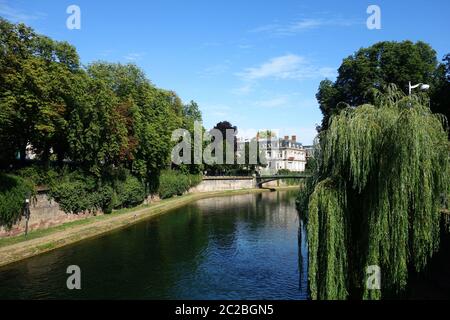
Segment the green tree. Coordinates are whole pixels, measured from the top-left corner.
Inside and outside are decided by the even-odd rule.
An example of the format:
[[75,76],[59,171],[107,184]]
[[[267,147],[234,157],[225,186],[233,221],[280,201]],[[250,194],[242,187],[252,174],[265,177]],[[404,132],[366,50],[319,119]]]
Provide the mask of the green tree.
[[[336,81],[325,80],[321,82],[316,96],[324,117],[320,128],[324,130],[328,128],[330,117],[344,108],[346,104],[352,106],[356,106],[374,102],[374,91],[392,83],[407,94],[409,81],[416,83],[429,83],[434,90],[430,93],[433,97],[435,90],[440,87],[444,80],[441,67],[437,60],[435,51],[427,44],[421,41],[414,43],[410,41],[396,42],[384,42],[377,43],[367,48],[362,48],[352,55],[344,59],[338,70],[338,76]],[[436,107],[432,99],[432,111],[442,111]]]
[[128,148],[129,144],[129,138],[126,118],[121,113],[123,106],[108,86],[102,81],[85,76],[82,83],[76,91],[80,93],[75,99],[76,108],[73,109],[70,115],[67,136],[70,147],[70,159],[81,165],[85,170],[89,171],[100,178],[109,171],[113,167],[118,167],[125,160],[123,156],[124,150]]
[[6,158],[12,160],[13,154],[19,151],[21,160],[25,160],[25,148],[30,142],[38,153],[42,154],[43,160],[48,160],[51,148],[62,158],[67,150],[67,144],[64,134],[71,95],[70,90],[74,75],[79,71],[79,59],[74,47],[64,42],[58,42],[37,34],[31,29],[22,24],[12,24],[0,18],[0,119],[1,123],[0,132],[2,147],[6,152]]
[[198,105],[195,101],[191,101],[191,102],[183,107],[184,124],[184,128],[189,129],[193,129],[194,125],[194,122],[202,122],[202,114]]
[[[345,299],[349,297],[376,299],[398,294],[406,287],[409,270],[422,271],[433,254],[439,248],[441,211],[443,204],[442,194],[448,194],[450,183],[449,143],[444,129],[442,116],[431,113],[428,98],[421,95],[408,96],[391,86],[383,96],[374,91],[374,104],[365,104],[356,108],[347,107],[338,114],[332,115],[328,129],[321,133],[318,161],[319,168],[313,180],[317,181],[309,198],[308,214],[309,276],[312,299]],[[370,290],[366,286],[367,281],[366,267],[374,265],[380,266],[382,274],[381,290]]]
[[[220,131],[222,139],[222,154],[216,156],[222,159],[222,164],[217,163],[210,165],[205,166],[207,171],[211,174],[216,175],[225,174],[229,174],[239,169],[239,165],[236,164],[237,138],[237,127],[232,125],[229,121],[221,121],[215,125],[213,129]],[[226,164],[226,156],[227,148],[233,152],[234,158],[234,164]],[[227,136],[227,131],[229,131],[233,134]],[[213,155],[215,157],[215,151]]]
[[183,110],[183,129],[185,129],[190,133],[191,139],[191,164],[182,164],[179,166],[172,165],[172,167],[177,169],[187,174],[199,174],[203,172],[204,168],[204,164],[195,164],[195,139],[201,139],[200,143],[203,148],[205,144],[203,137],[205,130],[202,125],[201,132],[197,132],[198,136],[196,138],[195,125],[196,122],[200,124],[202,123],[202,114],[198,105],[195,101],[192,101],[188,104],[184,105]]
[[117,112],[116,120],[125,124],[126,130],[122,131],[124,142],[119,149],[115,149],[122,157],[121,161],[132,169],[133,173],[151,185],[152,190],[157,188],[160,171],[169,165],[169,155],[174,143],[170,140],[172,131],[183,126],[183,105],[180,98],[172,91],[167,91],[154,87],[146,77],[142,70],[132,63],[127,65],[99,62],[88,66],[88,73],[91,77],[107,86],[117,98],[113,107]]
[[[435,88],[432,88],[432,92],[431,96],[432,104],[431,104],[433,112],[440,113],[446,116],[448,122],[450,119],[450,54],[447,54],[443,60],[444,63],[439,66],[437,73],[439,78],[442,79],[436,86]],[[449,133],[450,136],[450,130]]]

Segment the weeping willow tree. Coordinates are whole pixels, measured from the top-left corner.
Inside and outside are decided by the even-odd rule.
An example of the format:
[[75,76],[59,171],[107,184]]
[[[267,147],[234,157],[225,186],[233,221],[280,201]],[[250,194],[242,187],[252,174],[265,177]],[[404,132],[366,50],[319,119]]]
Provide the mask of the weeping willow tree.
[[[329,128],[320,136],[320,166],[316,183],[309,198],[308,209],[308,228],[310,292],[313,299],[345,299],[350,298],[379,299],[388,294],[399,294],[407,284],[408,272],[412,270],[421,271],[439,246],[441,212],[444,195],[450,194],[449,144],[446,131],[447,125],[444,117],[431,113],[426,99],[422,96],[406,96],[392,85],[382,94],[377,93],[374,105],[365,105],[355,108],[348,107],[330,119]],[[379,266],[381,271],[381,290],[371,290],[366,287],[368,266]]]

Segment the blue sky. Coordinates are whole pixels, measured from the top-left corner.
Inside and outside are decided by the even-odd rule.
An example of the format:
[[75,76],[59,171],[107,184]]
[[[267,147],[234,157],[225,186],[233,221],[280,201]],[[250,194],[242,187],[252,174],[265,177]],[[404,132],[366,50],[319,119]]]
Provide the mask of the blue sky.
[[[0,0],[0,16],[15,22],[22,21],[54,39],[67,41],[76,46],[84,65],[99,59],[114,62],[133,62],[143,68],[149,78],[156,86],[176,91],[185,102],[194,100],[198,102],[203,113],[204,125],[209,128],[219,121],[227,120],[238,126],[241,136],[251,136],[258,129],[278,129],[280,136],[296,134],[301,142],[310,144],[315,134],[315,127],[322,119],[315,97],[319,82],[325,78],[335,79],[337,69],[343,59],[358,49],[383,40],[422,40],[432,45],[440,59],[450,51],[450,18],[450,0],[410,1],[285,1],[259,0],[195,1],[149,0],[145,1],[25,0]],[[373,3],[381,8],[381,30],[370,30],[366,27],[367,7]],[[74,4],[81,8],[81,30],[66,29],[67,7]]]

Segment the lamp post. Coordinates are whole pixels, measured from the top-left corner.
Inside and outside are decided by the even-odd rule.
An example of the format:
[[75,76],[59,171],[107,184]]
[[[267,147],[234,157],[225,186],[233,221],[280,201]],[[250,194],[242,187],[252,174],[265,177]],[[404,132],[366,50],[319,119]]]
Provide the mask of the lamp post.
[[25,232],[25,236],[27,236],[28,232],[28,224],[30,216],[30,195],[28,194],[26,199],[25,200],[24,214],[26,221]]
[[412,90],[420,87],[420,90],[425,91],[429,90],[430,89],[430,85],[422,83],[417,84],[412,86],[410,81],[409,83],[409,95],[413,94],[412,93]]

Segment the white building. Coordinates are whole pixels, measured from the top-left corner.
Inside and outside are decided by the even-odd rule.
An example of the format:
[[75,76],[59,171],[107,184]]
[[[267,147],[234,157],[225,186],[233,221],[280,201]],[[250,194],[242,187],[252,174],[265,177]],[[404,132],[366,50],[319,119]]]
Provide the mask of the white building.
[[267,167],[260,168],[261,174],[274,174],[283,169],[295,172],[304,172],[307,160],[307,154],[305,149],[301,143],[297,142],[296,136],[288,137],[290,136],[286,136],[282,139],[278,138],[257,138],[259,146],[259,151],[264,152],[267,163]]

